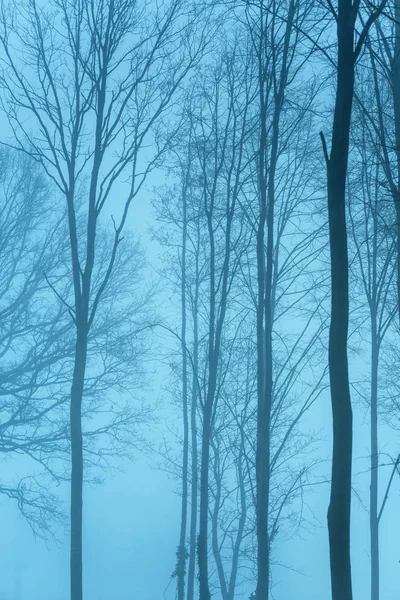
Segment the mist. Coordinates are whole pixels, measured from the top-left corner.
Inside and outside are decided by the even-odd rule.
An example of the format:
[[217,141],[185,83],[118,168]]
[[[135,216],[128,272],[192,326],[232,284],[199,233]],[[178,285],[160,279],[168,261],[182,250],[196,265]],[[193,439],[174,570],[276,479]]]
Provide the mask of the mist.
[[400,462],[399,446],[400,284],[400,0],[376,3],[347,0],[257,0],[250,2],[91,0],[3,0],[0,12],[0,491],[0,600],[314,600],[395,599],[399,594],[398,510]]

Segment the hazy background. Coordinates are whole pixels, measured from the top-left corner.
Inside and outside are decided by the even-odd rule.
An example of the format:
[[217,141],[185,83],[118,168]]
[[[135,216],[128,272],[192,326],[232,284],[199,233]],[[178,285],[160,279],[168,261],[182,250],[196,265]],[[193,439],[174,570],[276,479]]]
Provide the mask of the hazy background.
[[[134,463],[126,462],[117,465],[124,470],[111,475],[104,473],[106,480],[102,485],[86,486],[84,493],[84,591],[86,600],[174,600],[177,586],[170,578],[175,566],[180,517],[179,482],[173,480],[155,466],[157,456],[137,454]],[[0,600],[69,600],[69,541],[67,532],[58,531],[58,542],[35,539],[28,525],[19,513],[15,502],[0,497],[1,528],[0,543]],[[274,596],[277,600],[322,600],[330,596],[329,554],[326,515],[329,498],[329,484],[323,483],[305,493],[307,523],[299,536],[277,544],[274,560],[277,566],[273,566]],[[354,578],[354,598],[362,600],[369,595],[369,542],[368,513],[363,504],[368,505],[369,468],[367,410],[355,404],[355,439],[353,477],[354,486],[353,507],[352,567]],[[400,556],[399,483],[395,479],[381,524],[381,593],[384,600],[397,600],[399,596]],[[148,262],[147,273],[149,280],[156,280],[160,249],[148,231],[154,217],[150,201],[152,196],[149,185],[148,191],[142,194],[133,207],[130,218],[130,228],[141,240],[145,248]],[[320,457],[322,461],[321,472],[329,476],[330,436],[331,419],[329,395],[325,391],[304,420],[302,429],[318,432]],[[168,406],[170,399],[164,389],[166,366],[154,360],[151,365],[149,399],[161,399],[163,403],[149,437],[155,442],[165,430],[165,423],[176,423],[176,412]],[[396,435],[381,428],[381,451],[392,451],[396,446]],[[356,381],[362,364],[352,359],[351,380]],[[69,489],[66,485],[59,490],[68,512]],[[159,291],[156,305],[164,310],[168,298]],[[391,467],[382,472],[382,491],[386,483]],[[1,472],[5,474],[10,465],[2,461]],[[254,587],[249,583],[249,592],[244,596],[246,600]]]

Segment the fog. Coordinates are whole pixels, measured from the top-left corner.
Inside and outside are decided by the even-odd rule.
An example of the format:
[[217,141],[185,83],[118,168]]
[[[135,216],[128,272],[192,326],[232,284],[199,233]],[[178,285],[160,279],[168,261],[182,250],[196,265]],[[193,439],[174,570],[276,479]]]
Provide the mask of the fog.
[[[101,600],[117,597],[123,600],[172,600],[176,596],[175,581],[171,577],[175,567],[175,551],[180,519],[179,483],[158,468],[154,457],[139,452],[132,461],[116,461],[119,471],[106,475],[104,483],[85,487],[84,494],[85,528],[84,542],[85,598]],[[40,541],[32,532],[13,502],[3,499],[1,503],[2,527],[0,554],[3,570],[1,589],[4,600],[67,600],[69,596],[69,540],[67,531],[56,530],[57,540]],[[317,600],[324,596],[329,588],[329,552],[326,517],[329,500],[329,483],[324,483],[308,493],[306,499],[312,518],[305,528],[291,539],[281,541],[276,549],[273,592],[276,599]],[[400,486],[396,484],[382,525],[381,542],[384,555],[382,597],[389,600],[397,598],[399,562],[398,539],[400,532],[397,505]],[[353,504],[352,533],[352,551],[355,598],[368,598],[369,584],[367,573],[370,568],[367,508],[356,498]],[[160,247],[152,238],[148,230],[155,216],[150,203],[151,193],[145,193],[140,207],[134,206],[129,226],[145,247],[149,263],[145,276],[151,281],[160,265]],[[354,453],[355,488],[364,500],[368,487],[368,443],[369,430],[363,408],[356,411],[356,445]],[[320,454],[326,462],[322,469],[328,473],[331,445],[329,396],[325,393],[304,426],[320,433]],[[163,424],[176,419],[176,414],[169,407],[166,398],[158,424],[153,425],[149,437],[156,440],[163,433]],[[154,363],[151,380],[151,395],[163,396],[163,384],[166,368]],[[396,446],[396,436],[387,432],[384,447]],[[160,290],[156,298],[159,306],[166,307],[167,298]],[[68,490],[66,485],[60,495],[61,500],[68,506]],[[361,369],[360,362],[355,359],[353,370],[355,380]],[[9,468],[5,462],[2,469],[4,477]]]
[[261,0],[214,3],[207,0],[22,0],[21,5],[4,0],[0,7],[0,578],[0,600],[358,600],[395,600],[399,597],[400,385],[400,1]]

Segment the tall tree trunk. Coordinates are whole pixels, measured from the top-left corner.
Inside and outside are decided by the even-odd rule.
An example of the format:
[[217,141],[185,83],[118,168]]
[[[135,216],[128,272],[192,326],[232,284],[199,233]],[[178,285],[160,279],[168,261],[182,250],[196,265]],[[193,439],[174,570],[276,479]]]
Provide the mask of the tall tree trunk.
[[[288,56],[296,6],[293,0],[289,3],[284,39],[282,60],[280,73],[274,72],[274,110],[272,122],[272,132],[269,163],[267,165],[267,106],[264,88],[265,82],[265,74],[261,51],[259,56],[260,108],[259,174],[260,212],[257,240],[258,305],[257,310],[257,356],[258,366],[257,389],[258,398],[256,475],[257,485],[257,535],[258,543],[256,600],[269,600],[270,568],[270,545],[269,526],[270,492],[271,414],[273,399],[273,318],[275,301],[273,292],[274,288],[274,254],[275,198],[276,172],[278,161],[280,118],[284,102],[288,71]],[[265,247],[265,224],[267,228],[267,242]]]
[[[264,323],[264,303],[259,300],[264,298],[265,285],[264,280],[265,274],[263,269],[259,268],[258,283],[259,290],[258,294],[257,321],[257,347],[258,355],[257,378],[258,394],[256,471],[257,493],[256,503],[257,517],[257,585],[256,600],[268,600],[269,578],[269,535],[268,530],[269,496],[269,466],[270,444],[270,433],[268,409],[266,399],[265,346]],[[262,243],[262,258],[258,257],[259,264],[264,263],[264,253],[263,234],[259,233],[259,247]]]
[[352,600],[352,587],[350,549],[351,473],[352,467],[352,412],[349,382],[347,347],[349,308],[348,285],[348,251],[345,206],[346,179],[348,164],[351,115],[354,90],[354,73],[355,61],[353,45],[354,41],[355,13],[351,0],[339,0],[339,9],[337,19],[338,53],[337,72],[337,85],[330,158],[326,151],[327,169],[328,212],[331,262],[331,320],[329,338],[329,361],[331,400],[333,421],[333,444],[331,489],[328,519],[332,596],[333,600]]
[[214,233],[211,212],[207,212],[208,229],[210,238],[210,318],[208,348],[208,378],[207,393],[204,405],[203,416],[201,460],[200,485],[200,506],[198,548],[199,590],[199,600],[210,600],[211,596],[209,588],[208,557],[208,524],[209,502],[209,472],[210,446],[213,409],[216,389],[217,375],[218,352],[215,348],[216,338],[216,329],[215,325],[216,311],[215,261]]
[[376,312],[372,313],[371,324],[372,343],[371,354],[371,398],[370,417],[371,421],[370,425],[371,429],[371,455],[370,508],[370,540],[371,562],[371,600],[379,600],[379,531],[378,508],[378,413],[377,409],[378,401],[378,368],[379,352],[377,335],[376,306],[372,306],[370,310]]
[[200,600],[210,600],[211,596],[209,588],[208,559],[208,523],[209,501],[209,471],[210,449],[213,407],[215,398],[218,354],[215,350],[215,327],[216,305],[215,272],[215,252],[213,227],[211,209],[207,214],[208,231],[210,238],[210,307],[208,341],[208,377],[207,392],[204,404],[203,416],[202,437],[200,485],[200,505],[198,549],[199,595]]
[[241,512],[238,521],[238,525],[236,538],[233,550],[231,573],[228,586],[228,600],[235,600],[236,587],[236,583],[238,575],[239,560],[241,545],[243,538],[247,515],[247,506],[243,464],[244,457],[243,459],[245,440],[243,425],[241,431],[241,440],[240,451],[238,459],[237,470]]
[[82,402],[85,376],[87,352],[87,328],[84,324],[78,325],[75,360],[71,392],[70,415],[71,439],[71,511],[70,516],[71,520],[70,573],[70,582],[71,600],[83,600],[82,566],[82,520],[83,498],[83,453],[82,430]]
[[197,317],[199,293],[199,276],[198,255],[196,258],[196,287],[194,296],[193,317],[193,367],[192,390],[190,421],[190,430],[192,445],[192,471],[191,494],[190,519],[189,565],[188,569],[187,600],[194,600],[194,587],[196,567],[196,544],[197,522],[197,488],[198,484],[197,461],[197,383],[199,363],[199,353],[198,349],[199,339],[198,315]]
[[[209,466],[213,416],[217,399],[217,380],[223,329],[226,312],[229,289],[228,283],[230,262],[232,221],[234,213],[235,201],[233,200],[231,206],[227,205],[227,222],[225,234],[225,253],[221,281],[217,283],[218,278],[216,272],[216,253],[214,232],[213,215],[216,185],[214,181],[215,187],[211,195],[210,209],[206,207],[207,222],[210,245],[210,302],[208,352],[208,377],[206,398],[204,403],[203,418],[201,462],[200,485],[200,510],[198,544],[199,589],[200,595],[200,600],[211,600],[209,585],[208,554],[208,524],[209,502]],[[220,302],[217,301],[220,286]]]
[[[191,399],[191,469],[192,473],[191,486],[190,536],[188,576],[187,589],[187,600],[194,600],[195,573],[196,561],[196,542],[197,526],[198,504],[198,461],[197,438],[197,413],[198,359],[198,311],[199,289],[199,258],[197,252],[196,259],[196,265],[195,288],[193,308],[193,371]],[[198,243],[197,247],[199,247],[199,231],[198,234]]]
[[[371,321],[371,380],[370,403],[370,465],[371,469],[370,478],[370,541],[371,563],[371,600],[379,600],[379,529],[378,506],[378,382],[380,343],[378,325],[378,302],[379,294],[378,257],[378,193],[376,190],[372,214],[373,219],[372,261],[370,309]],[[379,181],[379,164],[376,168],[376,181]]]
[[216,392],[217,376],[218,352],[214,347],[215,333],[215,261],[213,243],[211,244],[211,293],[210,312],[209,355],[208,364],[209,368],[208,377],[208,386],[203,415],[202,440],[200,484],[200,506],[198,548],[199,586],[199,596],[200,600],[211,600],[211,595],[209,585],[208,554],[208,525],[209,503],[209,476],[210,444],[212,432],[212,424],[213,410]]
[[210,449],[211,421],[212,410],[208,398],[203,414],[202,442],[200,484],[200,511],[199,524],[198,547],[199,588],[199,596],[200,600],[210,600],[211,596],[209,588],[208,561],[208,521],[209,499],[209,471]]
[[[266,376],[265,367],[266,355],[264,326],[266,285],[265,280],[265,250],[264,246],[267,209],[266,155],[267,141],[267,112],[265,90],[265,66],[263,62],[263,41],[261,41],[259,52],[259,90],[260,112],[260,134],[258,154],[258,170],[260,209],[257,233],[257,275],[258,285],[257,308],[257,433],[256,460],[256,519],[257,541],[257,577],[256,600],[268,600],[269,588],[269,532],[268,528],[269,506],[269,466],[270,442],[269,437],[270,431],[266,397]],[[264,39],[263,30],[259,38]]]
[[211,445],[213,449],[214,485],[214,505],[212,513],[212,546],[214,558],[216,565],[220,587],[221,597],[222,600],[228,600],[228,590],[222,556],[220,550],[220,542],[218,534],[219,524],[219,513],[221,502],[223,474],[221,472],[221,464],[218,440],[213,441]]
[[71,165],[70,174],[70,192],[67,198],[69,234],[71,253],[74,289],[76,326],[77,338],[73,379],[71,391],[70,419],[71,435],[71,537],[70,558],[71,600],[83,600],[82,532],[83,500],[83,452],[82,429],[82,403],[87,359],[88,337],[90,326],[89,308],[90,304],[92,276],[95,260],[95,247],[98,213],[96,207],[96,198],[99,175],[101,165],[102,131],[106,89],[107,69],[102,75],[98,98],[95,144],[89,190],[88,211],[86,230],[86,259],[85,266],[82,273],[80,264],[75,209],[75,184],[73,176],[75,169],[75,163]]
[[182,490],[181,517],[180,539],[177,551],[177,564],[176,568],[177,584],[177,596],[178,600],[184,600],[185,596],[185,583],[187,552],[186,543],[187,518],[188,504],[188,477],[189,455],[189,430],[188,397],[187,358],[186,335],[187,325],[186,302],[186,253],[187,231],[187,200],[186,196],[187,188],[187,175],[184,186],[183,195],[183,216],[182,241],[181,293],[181,340],[182,362],[182,393],[183,427]]

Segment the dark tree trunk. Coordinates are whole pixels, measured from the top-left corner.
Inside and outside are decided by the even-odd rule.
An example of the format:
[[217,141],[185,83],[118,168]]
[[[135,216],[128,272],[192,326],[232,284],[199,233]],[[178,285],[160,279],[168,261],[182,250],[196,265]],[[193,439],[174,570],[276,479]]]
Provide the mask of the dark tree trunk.
[[83,493],[83,454],[82,431],[82,402],[85,376],[87,349],[87,329],[83,323],[81,333],[78,329],[73,377],[71,392],[70,415],[71,439],[71,514],[70,576],[71,600],[83,600],[82,568],[82,523]]
[[213,450],[214,482],[215,489],[214,492],[214,505],[212,513],[212,546],[220,587],[221,596],[222,600],[228,600],[228,590],[222,556],[220,552],[220,541],[218,537],[219,513],[221,503],[222,487],[223,474],[221,472],[221,465],[218,439],[211,443]]
[[379,531],[378,508],[378,412],[377,408],[378,402],[378,358],[379,352],[377,334],[376,311],[376,305],[370,308],[373,312],[371,321],[372,337],[371,364],[371,426],[371,470],[370,493],[370,539],[371,561],[371,600],[379,600]]
[[219,353],[216,349],[216,328],[215,324],[216,314],[215,262],[215,256],[214,235],[211,211],[207,211],[207,219],[210,242],[210,317],[208,348],[208,376],[207,393],[204,405],[203,415],[200,481],[200,512],[199,519],[198,552],[199,592],[199,600],[210,600],[211,596],[209,588],[208,557],[208,522],[209,500],[209,474],[210,444],[212,424],[212,418],[216,387],[218,357]]
[[240,548],[244,533],[247,515],[246,494],[243,467],[244,439],[243,431],[242,430],[241,441],[241,448],[238,460],[238,464],[237,468],[241,511],[238,523],[238,529],[235,544],[233,550],[231,573],[229,580],[227,600],[235,600],[236,584],[238,573]]
[[95,139],[96,139],[90,183],[88,205],[88,211],[86,235],[86,261],[83,271],[79,260],[78,239],[76,223],[75,202],[75,184],[74,180],[75,162],[71,163],[70,174],[70,191],[67,198],[69,233],[74,289],[76,332],[77,338],[74,369],[71,393],[70,418],[71,436],[71,533],[70,562],[71,600],[83,600],[82,532],[83,500],[83,452],[82,429],[82,403],[85,380],[89,331],[94,312],[89,316],[92,276],[95,260],[95,246],[98,214],[96,207],[96,196],[101,160],[101,149],[102,129],[106,88],[106,70],[102,75],[98,98],[98,108]]
[[331,154],[327,161],[327,171],[328,211],[331,263],[331,320],[329,338],[329,361],[331,400],[333,421],[333,444],[331,489],[328,519],[332,596],[332,600],[352,600],[352,586],[350,552],[351,468],[352,470],[352,412],[349,383],[347,347],[349,308],[348,287],[348,251],[345,206],[345,194],[348,163],[351,116],[354,90],[354,72],[355,64],[354,47],[354,29],[356,15],[351,0],[339,0],[339,7],[337,28],[338,42],[337,86],[332,138]]
[[230,241],[232,222],[234,211],[234,202],[231,208],[228,207],[227,226],[225,234],[225,254],[222,278],[220,302],[217,304],[217,293],[215,259],[215,243],[211,209],[207,212],[207,216],[210,245],[210,324],[208,348],[208,374],[207,393],[204,406],[203,415],[201,462],[200,485],[200,510],[198,544],[199,596],[200,600],[211,600],[209,585],[208,554],[208,525],[209,503],[209,466],[213,416],[217,399],[217,379],[223,329],[226,311],[228,295],[229,262],[230,256]]
[[[380,327],[378,323],[379,300],[382,290],[379,286],[381,275],[378,271],[378,255],[379,251],[378,240],[378,193],[376,191],[372,214],[373,218],[373,232],[371,261],[372,265],[371,281],[370,285],[371,295],[369,299],[371,320],[371,379],[370,402],[370,442],[371,446],[370,465],[371,469],[370,480],[370,509],[369,513],[370,521],[371,580],[371,600],[379,600],[379,590],[380,584],[379,573],[380,569],[379,558],[379,527],[378,504],[378,462],[379,458],[378,449],[378,385],[380,341]],[[376,173],[376,181],[379,181],[379,168],[377,164]]]
[[[260,106],[259,177],[260,212],[257,236],[257,273],[258,277],[257,322],[257,399],[258,403],[257,424],[257,445],[256,468],[257,494],[257,537],[258,543],[256,600],[269,600],[270,568],[270,543],[269,526],[270,492],[271,414],[273,399],[273,317],[275,300],[273,295],[274,267],[273,259],[274,253],[275,199],[276,171],[278,162],[280,118],[283,106],[287,82],[288,56],[295,12],[295,2],[291,1],[288,9],[281,67],[280,73],[274,72],[274,111],[272,123],[272,132],[269,163],[267,160],[267,105],[265,91],[265,76],[262,52],[259,57]],[[265,249],[265,225],[267,229],[267,241]]]
[[270,421],[266,391],[266,356],[264,320],[266,285],[265,280],[265,251],[264,247],[267,197],[267,192],[265,168],[266,144],[266,111],[263,87],[260,94],[261,102],[261,108],[260,112],[261,126],[259,153],[259,168],[260,212],[257,236],[257,266],[258,288],[257,311],[257,437],[256,460],[256,476],[257,492],[256,505],[257,549],[257,577],[256,600],[268,600],[269,588],[269,530],[268,526],[269,508],[269,489]]
[[[198,549],[199,589],[199,600],[211,600],[209,585],[208,552],[208,524],[209,502],[209,474],[210,442],[212,433],[213,417],[217,400],[217,381],[223,330],[226,312],[229,289],[231,238],[232,223],[235,205],[235,198],[229,206],[229,196],[226,210],[227,220],[225,235],[225,253],[220,282],[217,285],[215,236],[213,218],[216,187],[216,178],[210,201],[210,207],[206,207],[207,225],[210,244],[210,303],[208,343],[208,377],[206,398],[204,403],[202,435],[201,465],[200,482],[200,505]],[[220,299],[218,303],[218,289],[220,285]]]
[[200,511],[199,524],[198,547],[199,587],[199,596],[200,600],[210,600],[211,596],[209,588],[208,561],[208,520],[209,498],[209,470],[210,448],[211,416],[211,407],[208,400],[203,415],[202,442],[200,484]]
[[186,306],[186,255],[187,233],[187,189],[189,173],[187,172],[185,179],[182,197],[183,203],[182,249],[181,272],[181,341],[182,363],[182,400],[183,422],[183,446],[182,469],[182,492],[180,536],[179,545],[177,551],[177,564],[176,568],[177,584],[177,600],[185,600],[185,584],[187,553],[186,542],[188,499],[188,477],[189,455],[189,429],[188,396],[187,353],[186,340],[187,321]]
[[187,351],[186,342],[187,317],[186,312],[186,253],[187,231],[187,193],[189,180],[190,158],[190,152],[183,184],[182,197],[182,233],[181,288],[181,341],[182,363],[182,400],[183,434],[182,478],[181,527],[177,552],[176,571],[178,600],[185,600],[186,559],[188,555],[186,547],[187,514],[188,510],[189,474],[189,418],[188,395]]

